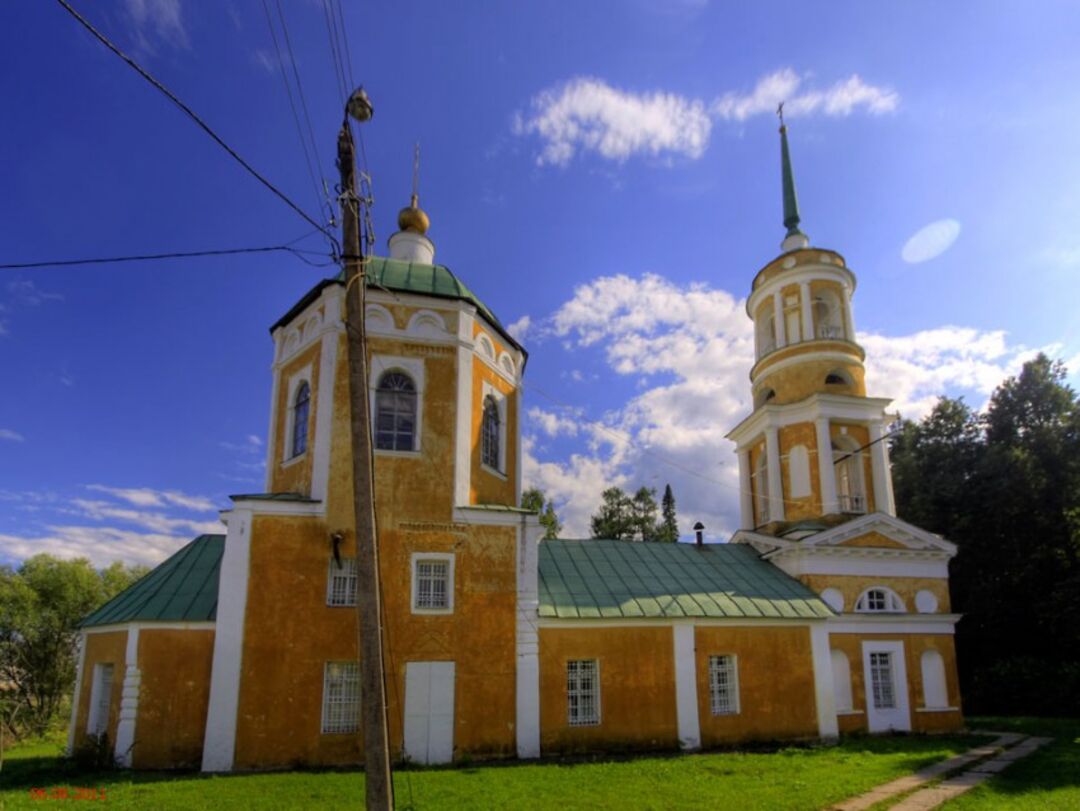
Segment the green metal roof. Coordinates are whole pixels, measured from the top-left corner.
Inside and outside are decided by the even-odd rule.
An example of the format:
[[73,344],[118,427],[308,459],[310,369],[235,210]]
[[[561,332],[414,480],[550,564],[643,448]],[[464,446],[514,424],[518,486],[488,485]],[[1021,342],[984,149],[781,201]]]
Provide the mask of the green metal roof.
[[224,549],[225,535],[203,535],[196,538],[131,586],[81,621],[81,628],[137,621],[213,621],[216,617],[220,563]]
[[[366,279],[368,287],[466,301],[472,304],[511,345],[524,352],[524,348],[509,333],[490,309],[444,265],[414,263],[383,257],[372,257],[368,262]],[[280,319],[270,328],[271,332],[290,321],[318,297],[324,288],[331,284],[342,284],[344,279],[344,271],[334,279],[327,279],[320,282]]]
[[546,540],[539,543],[539,616],[574,619],[707,617],[736,618],[821,619],[834,615],[813,591],[771,564],[760,559],[751,547],[740,544],[710,544],[699,547],[693,544],[599,540]]

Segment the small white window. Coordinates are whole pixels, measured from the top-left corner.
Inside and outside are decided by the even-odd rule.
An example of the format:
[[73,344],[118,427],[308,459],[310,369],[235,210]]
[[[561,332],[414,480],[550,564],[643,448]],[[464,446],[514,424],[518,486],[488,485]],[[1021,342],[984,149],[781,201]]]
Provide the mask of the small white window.
[[893,677],[892,652],[871,652],[869,656],[873,702],[873,706],[878,709],[893,709],[897,708],[897,702]]
[[600,691],[597,659],[589,660],[571,660],[567,662],[567,701],[568,723],[572,726],[581,726],[598,725],[600,721]]
[[360,697],[359,666],[357,662],[327,662],[325,666],[324,679],[322,722],[322,734],[357,732],[359,723],[359,701]]
[[412,556],[412,607],[414,613],[451,613],[453,609],[454,559],[453,554],[419,553]]
[[100,663],[95,665],[91,690],[91,699],[87,730],[88,735],[98,737],[106,733],[110,714],[114,665],[110,663]]
[[904,613],[906,609],[903,602],[897,594],[891,590],[884,587],[875,587],[862,592],[855,605],[855,611],[861,613]]
[[737,665],[735,655],[709,656],[709,677],[711,710],[713,715],[724,715],[735,714],[739,712]]
[[341,558],[340,563],[331,556],[329,563],[327,594],[327,606],[355,606],[357,590],[357,571],[355,558]]

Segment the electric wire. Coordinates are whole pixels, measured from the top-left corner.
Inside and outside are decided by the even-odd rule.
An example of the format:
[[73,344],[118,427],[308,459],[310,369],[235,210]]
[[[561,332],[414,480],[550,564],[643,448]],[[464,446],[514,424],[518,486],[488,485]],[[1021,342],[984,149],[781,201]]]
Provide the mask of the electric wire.
[[347,36],[343,11],[341,0],[336,0],[336,4],[340,27],[341,36],[344,47],[350,87],[355,87],[356,85],[353,73],[353,64]]
[[49,267],[62,267],[173,259],[283,252],[291,254],[312,266],[323,267],[336,264],[333,260],[323,263],[315,263],[306,258],[305,254],[311,255],[326,256],[322,253],[295,248],[289,244],[272,246],[249,247],[134,255],[39,261],[33,262],[0,264],[0,270],[31,269]]
[[250,174],[303,219],[321,232],[336,246],[336,239],[332,233],[308,214],[242,157],[230,146],[196,113],[158,80],[99,31],[65,0],[57,0],[58,4],[63,8],[97,39],[164,95],[193,121]]
[[320,192],[306,138],[300,122],[290,83],[285,70],[284,59],[278,41],[275,29],[266,0],[262,0],[262,5],[269,29],[280,74],[297,131],[310,180],[311,180],[317,204],[321,210],[323,206],[323,197]]
[[349,90],[346,84],[344,72],[338,50],[338,46],[334,31],[331,14],[326,0],[322,0],[323,12],[327,30],[331,53],[331,62],[342,100],[347,100],[349,96]]

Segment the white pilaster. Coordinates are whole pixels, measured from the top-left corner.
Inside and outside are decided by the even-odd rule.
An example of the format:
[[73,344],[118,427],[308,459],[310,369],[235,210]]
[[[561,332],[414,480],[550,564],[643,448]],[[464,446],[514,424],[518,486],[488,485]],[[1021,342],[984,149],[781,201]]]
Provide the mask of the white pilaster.
[[777,349],[787,345],[782,298],[780,291],[776,291],[773,296],[774,321],[776,333],[776,343]]
[[327,496],[332,441],[333,407],[333,399],[339,336],[343,329],[336,326],[322,335],[320,352],[319,375],[314,433],[312,470],[311,498],[318,500],[325,500]]
[[884,434],[881,421],[873,421],[869,424],[870,452],[872,465],[873,489],[876,511],[894,515],[896,510],[893,502],[887,453],[887,440],[883,439]]
[[823,514],[836,513],[838,510],[835,475],[833,462],[832,445],[828,419],[823,416],[815,420],[820,486]]
[[71,719],[68,734],[66,754],[70,756],[74,752],[75,744],[75,730],[78,716],[86,656],[87,638],[85,631],[79,634],[78,642],[79,650],[77,661],[77,668],[74,692],[72,700]]
[[814,339],[814,326],[812,320],[812,306],[809,282],[805,281],[800,283],[800,300],[802,319],[802,339],[806,341]]
[[275,436],[278,412],[278,403],[281,375],[281,369],[278,365],[283,349],[285,330],[279,327],[274,337],[274,358],[269,421],[269,425],[266,437],[266,451],[265,492],[271,492],[274,472],[281,455],[278,450]]
[[538,617],[538,544],[543,531],[536,516],[523,516],[518,532],[517,573],[516,664],[516,744],[518,757],[524,759],[540,757],[539,670],[538,656],[539,648],[537,625]]
[[251,510],[235,509],[223,516],[227,526],[225,548],[221,562],[214,648],[202,765],[202,771],[218,772],[231,770],[234,762],[236,729],[250,557],[250,541],[252,514]]
[[134,624],[128,627],[125,660],[125,672],[122,689],[114,752],[114,756],[119,766],[131,768],[141,680],[141,672],[138,665],[139,626]]
[[462,311],[458,317],[458,329],[456,411],[454,483],[455,506],[469,505],[471,480],[472,429],[473,339],[473,316]]
[[753,529],[755,525],[754,519],[751,477],[752,475],[749,450],[740,450],[738,454],[740,493],[740,527],[746,529]]
[[778,434],[777,428],[770,427],[765,430],[766,438],[767,472],[769,487],[769,517],[771,521],[785,521],[784,498],[780,461]]
[[850,287],[845,286],[843,297],[844,302],[843,311],[843,315],[845,334],[846,339],[852,342],[856,340],[852,311],[852,292]]
[[696,671],[695,630],[694,625],[687,623],[677,623],[672,626],[673,638],[678,736],[681,749],[692,750],[700,748],[701,743]]
[[820,738],[835,739],[839,734],[836,710],[828,627],[825,623],[814,623],[810,630],[817,713]]

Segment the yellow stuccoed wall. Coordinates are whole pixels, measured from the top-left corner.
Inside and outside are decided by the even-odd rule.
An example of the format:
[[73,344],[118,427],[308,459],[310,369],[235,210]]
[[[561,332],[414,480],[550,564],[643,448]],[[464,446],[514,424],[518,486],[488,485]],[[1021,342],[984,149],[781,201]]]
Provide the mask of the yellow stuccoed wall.
[[[697,684],[701,740],[704,747],[757,738],[800,737],[818,736],[812,656],[809,629],[804,627],[771,627],[733,628],[698,626],[695,630]],[[710,700],[709,656],[731,654],[737,655],[740,714],[712,716]]]
[[[797,521],[821,516],[820,477],[818,463],[815,426],[811,423],[799,423],[781,427],[778,431],[781,461],[781,472],[785,497],[785,520],[790,521]],[[792,498],[790,459],[791,450],[798,445],[803,445],[807,450],[809,473],[810,495],[798,498]]]
[[[514,441],[518,428],[517,402],[513,386],[479,359],[475,358],[473,364],[473,409],[471,431],[472,440],[470,504],[498,504],[515,506],[516,470],[516,445]],[[482,464],[481,434],[483,411],[483,383],[489,384],[506,397],[506,412],[507,426],[503,436],[507,446],[504,451],[505,470],[496,473]]]
[[109,718],[106,730],[110,744],[115,742],[126,663],[127,630],[91,633],[86,634],[86,647],[74,740],[76,748],[83,745],[89,716],[94,669],[96,664],[113,664],[113,675],[110,704]]
[[138,659],[142,676],[136,725],[136,742],[133,752],[133,765],[137,768],[192,768],[200,765],[206,724],[214,638],[214,630],[151,629],[144,626],[139,632]]
[[[540,628],[540,708],[541,750],[545,755],[560,752],[602,750],[674,748],[678,743],[672,632],[670,626],[660,627],[563,628]],[[567,714],[567,661],[578,659],[597,659],[599,664],[600,690],[600,724],[593,726],[569,726]]]
[[[281,369],[277,397],[273,447],[274,461],[271,491],[309,493],[311,485],[313,449],[316,430],[323,430],[315,424],[318,398],[318,383],[320,372],[320,344],[316,343],[299,354]],[[289,435],[288,422],[292,417],[293,412],[289,401],[291,381],[309,365],[311,367],[309,412],[308,417],[308,451],[293,459],[284,459],[286,452],[286,439]]]
[[904,657],[908,683],[908,700],[911,717],[912,730],[916,732],[955,731],[964,725],[961,710],[942,712],[917,712],[924,705],[922,681],[921,656],[925,651],[934,650],[940,653],[944,662],[949,705],[960,708],[960,699],[954,642],[952,635],[886,634],[861,635],[832,633],[830,637],[830,649],[843,651],[848,659],[852,681],[852,707],[859,712],[839,715],[840,730],[843,734],[867,730],[865,677],[862,656],[862,641],[900,641],[904,643]]
[[951,609],[947,578],[885,577],[871,576],[806,574],[797,578],[818,593],[827,588],[838,589],[844,597],[844,611],[849,613],[853,611],[855,602],[864,591],[874,586],[884,586],[893,590],[901,597],[908,612],[915,613],[915,594],[921,590],[928,590],[938,599],[938,613],[948,613]]
[[[866,393],[863,366],[853,357],[848,361],[824,360],[806,360],[796,365],[789,366],[770,372],[767,368],[756,378],[753,388],[756,403],[759,399],[758,394],[766,389],[772,389],[776,396],[769,400],[770,404],[779,405],[798,402],[815,393],[837,394],[864,397]],[[778,358],[818,351],[851,351],[849,346],[833,341],[809,343],[794,346],[777,353]],[[825,384],[826,376],[835,369],[841,369],[851,376],[853,384]],[[773,363],[773,356],[769,355],[769,365]]]

